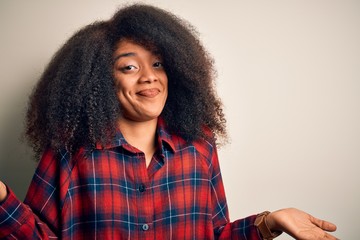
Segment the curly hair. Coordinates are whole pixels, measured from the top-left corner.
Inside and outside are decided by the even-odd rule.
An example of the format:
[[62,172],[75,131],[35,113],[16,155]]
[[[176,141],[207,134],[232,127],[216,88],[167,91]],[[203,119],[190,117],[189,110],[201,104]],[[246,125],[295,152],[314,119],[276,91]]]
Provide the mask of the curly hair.
[[[216,72],[213,65],[213,60],[201,44],[196,31],[193,26],[169,12],[150,5],[136,4],[119,9],[110,20],[94,23],[85,27],[73,35],[55,55],[43,73],[30,98],[26,122],[26,136],[36,153],[40,154],[48,148],[57,149],[65,148],[72,153],[76,152],[80,147],[93,147],[98,143],[105,144],[115,135],[117,122],[121,113],[121,107],[116,94],[112,57],[118,42],[124,39],[129,39],[149,49],[155,47],[162,57],[168,78],[168,98],[161,116],[165,121],[170,132],[181,136],[188,141],[203,138],[225,142],[227,138],[224,114],[221,101],[215,91],[215,78]],[[205,134],[204,127],[210,130],[212,134]]]

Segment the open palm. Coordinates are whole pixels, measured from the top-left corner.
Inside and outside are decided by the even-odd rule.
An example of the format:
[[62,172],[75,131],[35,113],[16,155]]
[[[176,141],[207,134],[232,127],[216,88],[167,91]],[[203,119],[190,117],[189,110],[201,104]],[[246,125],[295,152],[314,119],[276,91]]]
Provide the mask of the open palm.
[[331,223],[314,217],[309,214],[297,209],[293,208],[287,208],[289,209],[284,209],[273,212],[269,215],[267,221],[270,229],[275,230],[280,230],[285,232],[290,235],[296,239],[303,240],[331,239],[336,240],[337,238],[327,232],[332,232],[336,230],[336,226]]

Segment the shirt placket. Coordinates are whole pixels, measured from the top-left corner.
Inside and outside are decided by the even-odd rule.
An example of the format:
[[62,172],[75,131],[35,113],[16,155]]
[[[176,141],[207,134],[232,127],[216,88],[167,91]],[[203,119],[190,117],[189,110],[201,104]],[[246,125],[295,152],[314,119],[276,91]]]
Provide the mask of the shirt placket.
[[137,224],[138,234],[138,239],[154,239],[154,223],[153,225],[154,207],[153,199],[152,195],[151,182],[149,178],[145,162],[145,155],[141,152],[137,152],[136,155],[137,160],[133,163],[136,185],[136,202],[138,225]]

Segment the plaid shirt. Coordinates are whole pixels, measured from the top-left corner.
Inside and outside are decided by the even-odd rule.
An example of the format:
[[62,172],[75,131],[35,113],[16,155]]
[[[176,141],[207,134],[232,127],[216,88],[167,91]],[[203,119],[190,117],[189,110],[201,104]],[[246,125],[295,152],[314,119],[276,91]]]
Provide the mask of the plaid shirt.
[[55,153],[51,151],[46,152],[39,163],[30,186],[24,203],[20,202],[9,188],[8,198],[0,204],[0,239],[51,239],[55,238],[68,239],[194,239],[261,239],[257,229],[254,225],[255,215],[233,222],[229,222],[228,209],[215,145],[202,140],[189,144],[179,137],[167,133],[162,123],[158,123],[158,149],[147,169],[144,154],[126,142],[122,135],[118,133],[113,143],[103,149],[97,148],[90,151],[83,150],[71,158],[67,152]]

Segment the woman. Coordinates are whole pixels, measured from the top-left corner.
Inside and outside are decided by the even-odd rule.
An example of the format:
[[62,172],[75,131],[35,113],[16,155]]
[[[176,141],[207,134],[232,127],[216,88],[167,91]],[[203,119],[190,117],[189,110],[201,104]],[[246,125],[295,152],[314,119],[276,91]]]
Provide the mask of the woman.
[[214,71],[211,59],[200,43],[192,27],[172,14],[157,8],[145,5],[134,5],[119,10],[109,21],[92,24],[79,31],[58,51],[43,74],[30,99],[27,117],[27,136],[36,153],[42,156],[24,202],[20,202],[9,188],[0,182],[0,238],[11,239],[63,238],[71,239],[272,239],[283,231],[298,239],[336,239],[325,231],[335,231],[335,225],[315,218],[297,209],[286,209],[254,215],[230,223],[217,155],[216,144],[226,141],[225,121],[220,100],[217,96],[213,85]]

